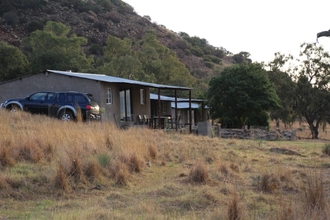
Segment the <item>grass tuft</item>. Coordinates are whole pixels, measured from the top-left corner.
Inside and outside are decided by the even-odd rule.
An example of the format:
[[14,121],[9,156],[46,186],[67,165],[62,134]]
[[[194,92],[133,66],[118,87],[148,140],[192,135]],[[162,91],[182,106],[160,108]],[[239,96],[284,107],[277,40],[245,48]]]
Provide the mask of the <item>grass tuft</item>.
[[15,160],[14,159],[10,154],[7,147],[2,147],[2,149],[0,151],[0,165],[1,165],[0,169],[2,169],[6,167],[11,167],[15,164]]
[[64,168],[62,164],[59,164],[55,178],[54,183],[55,181],[55,187],[62,190],[67,191],[69,190],[69,181],[68,177],[65,172]]
[[227,212],[228,218],[228,220],[238,220],[243,219],[243,209],[239,202],[237,195],[235,195],[231,200],[228,206]]
[[197,161],[195,165],[192,169],[189,175],[189,179],[193,182],[201,184],[206,184],[209,179],[209,174],[207,170],[206,165],[201,161]]
[[330,144],[325,144],[323,151],[323,153],[329,156],[330,156]]
[[158,152],[156,146],[154,145],[149,145],[148,150],[149,148],[149,154],[152,159],[155,160],[157,159]]
[[261,191],[271,193],[279,189],[279,182],[277,178],[276,178],[274,174],[271,174],[265,173],[261,175],[259,184],[259,188]]

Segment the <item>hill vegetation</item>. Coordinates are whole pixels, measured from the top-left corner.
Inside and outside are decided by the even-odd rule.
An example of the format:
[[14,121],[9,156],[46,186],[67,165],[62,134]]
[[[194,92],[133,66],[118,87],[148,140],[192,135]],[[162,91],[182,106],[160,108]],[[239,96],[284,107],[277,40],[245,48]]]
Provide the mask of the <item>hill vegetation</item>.
[[[88,123],[76,122],[68,123],[44,116],[32,115],[22,112],[11,113],[6,111],[0,111],[1,126],[0,135],[0,218],[9,219],[234,219],[329,219],[330,201],[328,196],[330,187],[329,165],[329,146],[318,140],[301,140],[293,142],[276,141],[221,139],[175,133],[169,133],[158,130],[135,128],[121,130],[109,123]],[[321,132],[320,138],[330,140],[326,132]],[[298,135],[303,138],[305,132],[301,131]]]
[[[149,16],[140,17],[131,6],[120,0],[98,0],[94,1],[72,0],[59,1],[55,0],[5,0],[0,2],[0,40],[21,50],[28,60],[30,65],[18,68],[0,77],[0,82],[28,73],[35,73],[50,68],[50,64],[60,63],[56,67],[62,70],[74,70],[94,72],[101,72],[107,74],[117,74],[123,77],[129,77],[150,82],[167,83],[190,86],[196,88],[194,96],[203,96],[207,89],[209,80],[214,76],[218,75],[223,68],[234,63],[250,62],[247,51],[234,55],[222,47],[215,47],[209,44],[206,39],[180,32],[176,33],[167,29],[164,25],[153,23]],[[63,24],[66,30],[61,37],[68,37],[69,48],[81,48],[84,56],[88,58],[87,62],[77,61],[85,66],[78,66],[75,60],[63,66],[63,62],[72,56],[65,56],[56,49],[52,50],[52,44],[46,44],[38,45],[38,51],[26,39],[27,37],[36,39],[38,43],[49,42],[49,37],[41,40],[46,35],[41,33],[50,29],[45,28],[50,21]],[[109,39],[118,39],[117,43],[123,44],[119,41],[124,41],[129,48],[129,53],[119,54],[117,58],[110,59],[104,47],[109,47]],[[164,72],[173,72],[178,76],[171,80],[157,81]],[[128,63],[133,63],[129,68],[135,70],[135,75],[128,75],[126,70],[120,69]],[[145,45],[146,38],[150,38],[150,32],[154,37],[154,45]],[[74,38],[81,39],[79,46],[73,42]],[[182,80],[187,78],[187,74],[190,79],[188,84]],[[155,59],[153,63],[149,62],[149,67],[145,62]],[[169,62],[174,68],[168,70]],[[169,60],[164,60],[163,57],[169,57]],[[58,45],[64,41],[56,41]],[[52,35],[59,37],[57,32]],[[114,61],[119,62],[114,66]],[[121,60],[127,60],[126,64]],[[40,37],[36,36],[38,32]]]

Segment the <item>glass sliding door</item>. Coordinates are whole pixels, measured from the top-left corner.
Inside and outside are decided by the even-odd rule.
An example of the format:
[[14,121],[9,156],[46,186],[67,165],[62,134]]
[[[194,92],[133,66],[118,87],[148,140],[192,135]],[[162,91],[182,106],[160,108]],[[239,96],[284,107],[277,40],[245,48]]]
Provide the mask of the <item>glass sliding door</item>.
[[120,91],[120,117],[122,121],[131,121],[131,113],[132,115],[131,106],[131,93],[130,89],[125,89]]

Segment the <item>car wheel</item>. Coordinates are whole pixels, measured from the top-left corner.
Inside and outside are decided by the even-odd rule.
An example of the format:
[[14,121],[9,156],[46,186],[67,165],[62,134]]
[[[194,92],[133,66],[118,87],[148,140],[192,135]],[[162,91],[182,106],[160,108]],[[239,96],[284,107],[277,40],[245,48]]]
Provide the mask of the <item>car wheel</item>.
[[59,117],[59,119],[61,119],[63,121],[70,121],[74,120],[74,119],[73,115],[71,111],[62,111]]
[[11,112],[17,112],[21,110],[19,106],[15,104],[11,104],[7,109]]

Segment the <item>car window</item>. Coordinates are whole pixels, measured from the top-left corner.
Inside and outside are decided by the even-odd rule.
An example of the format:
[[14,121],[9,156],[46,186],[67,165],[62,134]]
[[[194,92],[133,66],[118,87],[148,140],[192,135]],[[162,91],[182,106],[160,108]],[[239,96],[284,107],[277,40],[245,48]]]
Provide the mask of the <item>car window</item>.
[[55,97],[55,93],[48,93],[47,96],[47,100],[51,100]]
[[79,104],[87,103],[85,102],[87,101],[83,95],[77,94],[75,95],[74,96],[74,101]]
[[36,93],[32,95],[31,95],[29,99],[33,101],[41,101],[46,99],[47,93],[45,92],[39,92],[41,93]]
[[65,100],[65,94],[64,93],[60,93],[59,96],[59,100],[63,100],[61,101]]

